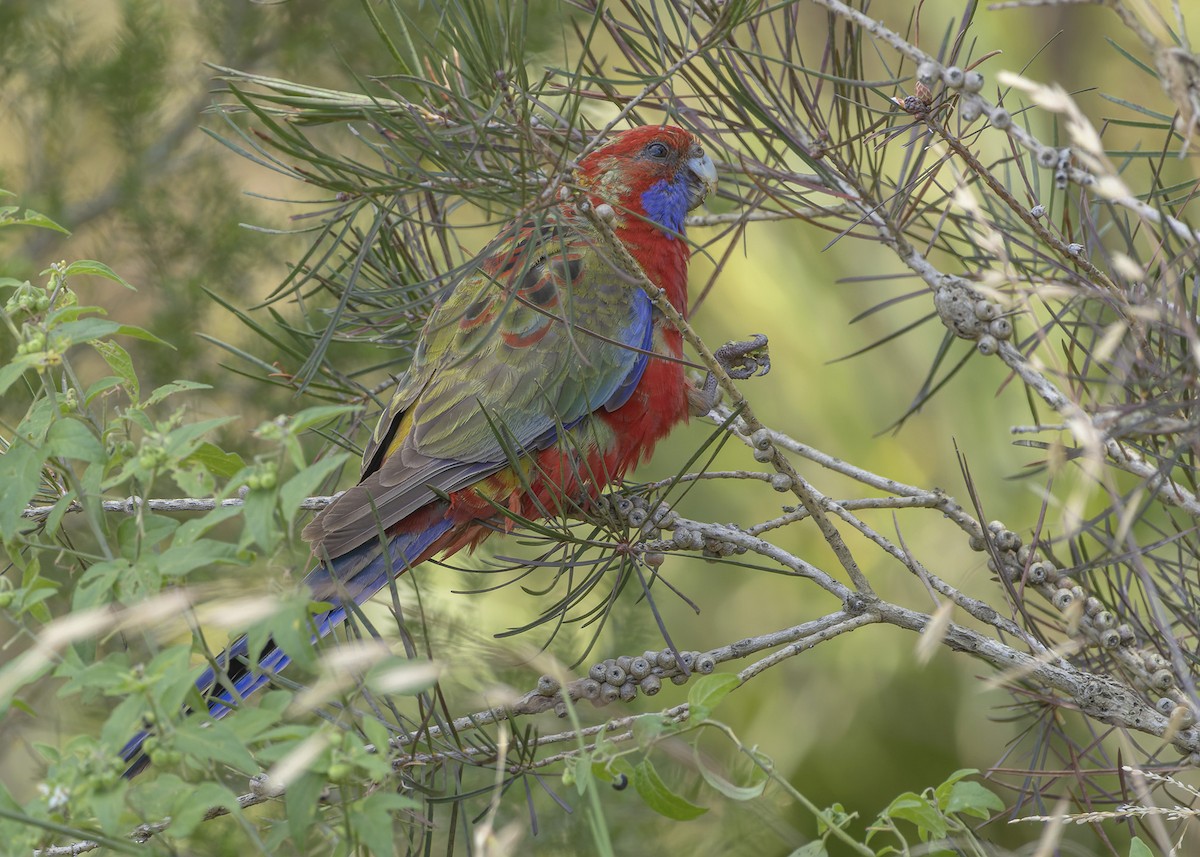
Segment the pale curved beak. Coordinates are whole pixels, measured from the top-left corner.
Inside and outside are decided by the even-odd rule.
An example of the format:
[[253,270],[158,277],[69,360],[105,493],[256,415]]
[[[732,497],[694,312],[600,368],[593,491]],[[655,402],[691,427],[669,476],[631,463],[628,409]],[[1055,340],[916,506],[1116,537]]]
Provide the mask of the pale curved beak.
[[694,209],[701,204],[710,192],[714,191],[717,185],[717,172],[714,164],[710,157],[698,146],[694,146],[686,163],[689,171],[688,184],[689,195],[688,206],[689,210]]

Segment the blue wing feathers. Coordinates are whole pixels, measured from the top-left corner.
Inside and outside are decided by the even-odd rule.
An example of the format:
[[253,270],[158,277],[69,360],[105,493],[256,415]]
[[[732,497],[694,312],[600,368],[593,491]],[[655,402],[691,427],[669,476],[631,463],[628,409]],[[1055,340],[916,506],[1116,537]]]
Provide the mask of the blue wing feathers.
[[635,319],[623,340],[636,346],[641,351],[626,350],[633,358],[631,368],[620,383],[605,400],[604,407],[609,412],[616,410],[626,403],[639,383],[646,367],[653,337],[652,306],[649,296],[639,289],[633,296]]

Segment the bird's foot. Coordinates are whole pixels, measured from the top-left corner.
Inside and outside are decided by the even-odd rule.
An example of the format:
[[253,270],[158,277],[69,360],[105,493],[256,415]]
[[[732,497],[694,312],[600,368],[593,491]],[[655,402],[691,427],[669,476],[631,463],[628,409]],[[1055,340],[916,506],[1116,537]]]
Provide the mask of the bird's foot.
[[714,355],[720,364],[732,378],[739,380],[750,378],[756,374],[763,375],[767,374],[771,367],[768,346],[768,338],[762,334],[754,334],[749,340],[729,342],[717,349]]
[[[755,333],[749,340],[729,342],[717,349],[713,356],[730,377],[736,380],[743,380],[756,375],[766,375],[771,367],[767,336]],[[689,391],[689,405],[693,415],[702,415],[711,411],[717,403],[719,396],[717,376],[710,371],[706,376],[703,386]]]

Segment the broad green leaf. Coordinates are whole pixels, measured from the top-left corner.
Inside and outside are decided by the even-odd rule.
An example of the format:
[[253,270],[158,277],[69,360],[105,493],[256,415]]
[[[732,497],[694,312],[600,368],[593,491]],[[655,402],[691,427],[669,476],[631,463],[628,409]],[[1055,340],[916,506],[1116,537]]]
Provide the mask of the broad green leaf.
[[237,417],[219,417],[185,424],[169,432],[164,439],[164,445],[169,456],[175,460],[181,460],[191,454],[199,445],[198,441],[205,434],[217,428],[237,419]]
[[8,364],[0,368],[0,395],[4,394],[13,383],[20,379],[25,372],[37,366],[37,358],[33,355],[16,355]]
[[41,467],[44,459],[41,451],[26,443],[16,442],[0,456],[0,485],[4,486],[5,501],[0,504],[0,539],[7,541],[11,539],[25,526],[31,526],[30,522],[23,523],[21,513],[39,487],[41,479]]
[[43,452],[48,457],[53,456],[65,459],[73,459],[91,462],[105,462],[106,455],[103,445],[90,427],[81,421],[70,417],[57,420],[50,426]]
[[[109,366],[123,381],[131,401],[136,403],[140,397],[140,390],[139,381],[129,353],[120,345],[110,340],[94,341],[93,346],[101,355]],[[92,396],[89,390],[89,401]]]
[[417,809],[420,805],[411,799],[397,793],[382,790],[375,792],[352,806],[349,810],[353,823],[355,833],[366,847],[366,853],[374,855],[387,855],[395,852],[396,839],[392,813],[399,811]]
[[296,853],[303,853],[308,831],[312,823],[320,795],[325,785],[324,776],[309,771],[288,784],[285,799],[288,830],[296,849]]
[[175,748],[198,759],[227,764],[238,770],[245,771],[256,771],[257,766],[253,758],[242,743],[226,723],[219,721],[210,721],[204,718],[189,718],[177,727],[174,737]]
[[573,767],[573,783],[577,793],[581,796],[585,794],[593,783],[593,777],[592,766],[585,763],[587,760],[580,758]]
[[651,809],[669,818],[682,821],[694,819],[706,813],[708,809],[691,803],[668,788],[649,759],[644,759],[633,770],[631,779],[638,794]]
[[0,219],[0,227],[19,225],[23,225],[49,229],[69,236],[69,231],[45,215],[31,209],[25,209],[24,213],[15,219],[6,217]]
[[716,673],[696,678],[689,691],[688,698],[692,722],[696,722],[708,719],[719,702],[740,685],[741,681],[736,675]]
[[95,398],[116,387],[120,387],[128,384],[128,379],[114,375],[110,375],[99,379],[90,385],[84,395],[84,405],[88,406],[92,404]]
[[91,795],[91,801],[90,805],[102,830],[108,835],[119,835],[125,832],[126,827],[123,821],[126,793],[130,785],[127,781],[119,780],[115,783],[109,784],[103,790],[98,790]]
[[945,810],[954,785],[965,778],[979,774],[979,770],[974,768],[968,768],[964,769],[958,769],[951,774],[939,785],[935,788],[935,794],[938,804],[941,809]]
[[947,822],[935,806],[921,796],[911,792],[906,792],[897,797],[881,815],[885,817],[909,821],[916,826],[922,840],[932,838],[939,839],[945,836],[948,829]]
[[127,336],[165,346],[175,350],[173,345],[141,327],[127,324],[121,324],[116,332],[117,334]]
[[985,819],[989,818],[993,812],[1003,811],[1005,807],[1004,803],[998,796],[981,784],[973,781],[963,781],[954,784],[947,802],[943,809],[947,813],[963,813]]
[[172,534],[179,527],[179,521],[171,516],[155,514],[151,512],[145,512],[140,519],[132,516],[125,517],[118,523],[118,542],[122,556],[132,562],[142,553],[158,545]]
[[235,793],[216,782],[204,782],[192,787],[192,792],[183,795],[171,814],[171,826],[172,836],[186,837],[195,830],[198,825],[203,822],[208,810],[213,807],[225,807],[236,817],[242,812]]
[[361,721],[361,727],[369,743],[375,747],[377,752],[383,754],[388,753],[390,736],[387,727],[374,716],[364,716]]
[[74,609],[79,610],[107,603],[111,600],[109,596],[118,582],[131,575],[132,565],[127,559],[119,558],[94,563],[82,574],[74,589],[72,604]]
[[183,577],[195,569],[224,564],[242,563],[237,546],[227,542],[210,539],[200,539],[193,542],[174,543],[158,557],[157,566],[159,573],[166,579],[174,580]]
[[137,291],[134,287],[118,275],[103,263],[93,260],[80,260],[70,263],[63,272],[65,276],[84,275],[99,276],[118,283],[131,290]]
[[250,490],[245,496],[243,510],[244,533],[243,542],[248,539],[265,551],[269,551],[281,538],[281,533],[276,521],[276,492],[272,490]]
[[1130,844],[1129,857],[1154,857],[1153,853],[1149,846],[1138,836],[1134,836]]
[[227,479],[231,478],[245,466],[244,460],[236,453],[225,451],[211,442],[204,441],[197,449],[184,459],[182,463],[197,463],[204,467],[207,471],[220,478]]
[[101,318],[89,317],[63,323],[54,328],[52,336],[56,338],[61,338],[70,344],[74,344],[92,341],[113,335],[120,329],[121,325],[116,322]]
[[824,840],[815,840],[804,845],[794,850],[788,857],[825,857],[828,853]]

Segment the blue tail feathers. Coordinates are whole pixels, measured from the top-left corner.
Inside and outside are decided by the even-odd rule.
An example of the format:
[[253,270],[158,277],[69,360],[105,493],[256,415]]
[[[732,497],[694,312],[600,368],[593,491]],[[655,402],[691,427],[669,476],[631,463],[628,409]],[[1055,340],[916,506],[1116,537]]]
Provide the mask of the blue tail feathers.
[[[403,572],[452,526],[452,521],[445,520],[417,533],[402,533],[391,538],[386,552],[380,550],[379,541],[372,541],[332,560],[331,565],[321,564],[313,568],[305,578],[315,600],[330,603],[330,609],[313,617],[315,632],[313,640],[327,635],[347,618],[347,603],[362,604],[386,586],[391,577]],[[270,682],[271,678],[290,664],[290,657],[270,640],[259,654],[254,669],[249,664],[249,640],[243,635],[215,658],[229,681],[218,685],[217,675],[211,666],[197,678],[196,687],[207,699],[207,711],[215,720],[223,717],[244,700]],[[134,777],[148,766],[150,760],[141,750],[151,732],[143,731],[133,737],[120,752],[127,765],[126,778]],[[229,690],[229,684],[236,691],[236,695]]]

